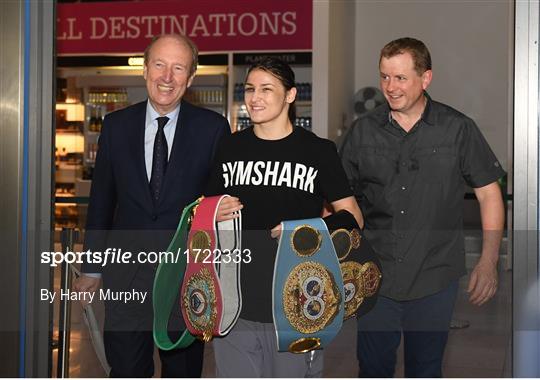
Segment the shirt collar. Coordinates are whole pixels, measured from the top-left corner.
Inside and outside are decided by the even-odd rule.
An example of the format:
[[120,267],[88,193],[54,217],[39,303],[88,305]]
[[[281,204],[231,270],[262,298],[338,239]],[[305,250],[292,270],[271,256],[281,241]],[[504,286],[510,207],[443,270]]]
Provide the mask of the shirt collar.
[[427,100],[426,105],[426,106],[421,117],[421,121],[422,120],[428,124],[433,125],[435,125],[437,120],[436,116],[436,112],[433,109],[433,102],[431,98],[428,93],[424,90],[424,94]]
[[[153,107],[150,101],[150,100],[147,101],[146,118],[146,128],[153,124],[152,123],[156,121],[157,118],[161,116]],[[173,110],[165,115],[164,116],[168,117],[170,122],[172,120],[177,120],[179,114],[180,108],[180,102]]]
[[[421,116],[420,120],[421,120],[430,125],[435,125],[437,120],[436,113],[433,109],[433,102],[431,98],[428,93],[424,90],[424,95],[427,100],[425,108]],[[388,123],[392,124],[393,117],[392,119],[391,111],[387,102],[381,107],[381,112],[377,117],[382,127]]]

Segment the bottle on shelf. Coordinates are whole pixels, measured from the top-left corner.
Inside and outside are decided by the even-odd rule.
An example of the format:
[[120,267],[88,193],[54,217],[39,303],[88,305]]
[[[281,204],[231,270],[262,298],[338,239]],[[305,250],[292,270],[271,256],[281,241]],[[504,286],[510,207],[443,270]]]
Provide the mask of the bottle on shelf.
[[311,117],[301,116],[303,117],[297,117],[295,121],[295,126],[304,128],[308,130],[311,130]]
[[233,94],[234,101],[241,102],[244,100],[244,87],[243,83],[236,83],[234,87],[234,96]]
[[95,132],[96,130],[96,120],[97,122],[95,115],[95,108],[93,107],[91,107],[90,112],[90,116],[88,130],[91,132]]
[[97,152],[97,144],[93,143],[88,143],[87,147],[88,149],[88,155],[87,160],[92,163],[95,161]]
[[101,109],[98,108],[97,110],[96,125],[95,131],[99,133],[101,132],[103,120]]
[[311,101],[311,83],[307,82],[298,82],[300,83],[296,83],[297,93],[297,100],[300,101]]

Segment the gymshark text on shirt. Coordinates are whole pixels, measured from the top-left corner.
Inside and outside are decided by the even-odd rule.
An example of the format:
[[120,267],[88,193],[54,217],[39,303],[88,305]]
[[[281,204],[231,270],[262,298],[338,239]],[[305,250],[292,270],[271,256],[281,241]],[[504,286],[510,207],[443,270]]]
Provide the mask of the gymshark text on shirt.
[[245,185],[260,186],[258,185],[271,186],[283,186],[314,193],[314,184],[318,171],[311,167],[298,163],[271,161],[236,161],[234,162],[227,162],[222,164],[224,183],[224,187]]

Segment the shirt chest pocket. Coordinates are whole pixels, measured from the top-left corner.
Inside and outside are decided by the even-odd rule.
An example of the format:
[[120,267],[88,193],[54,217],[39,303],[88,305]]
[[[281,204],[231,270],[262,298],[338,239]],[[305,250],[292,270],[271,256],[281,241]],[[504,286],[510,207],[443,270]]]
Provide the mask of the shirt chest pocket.
[[458,171],[458,162],[456,152],[452,146],[433,146],[416,149],[413,160],[417,161],[420,180],[425,183],[442,183],[453,177]]
[[364,146],[360,148],[359,155],[359,171],[361,178],[365,181],[372,183],[376,183],[384,185],[390,183],[391,179],[395,174],[397,170],[398,160],[398,151],[396,150],[383,147]]

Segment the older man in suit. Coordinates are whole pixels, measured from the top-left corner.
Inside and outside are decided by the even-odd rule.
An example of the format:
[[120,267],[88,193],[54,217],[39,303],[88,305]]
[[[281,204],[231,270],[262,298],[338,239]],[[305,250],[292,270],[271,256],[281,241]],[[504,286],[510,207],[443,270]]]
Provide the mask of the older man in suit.
[[[144,72],[149,100],[106,115],[104,121],[92,184],[86,230],[85,249],[103,252],[108,248],[131,252],[133,256],[125,263],[116,262],[105,265],[87,262],[82,265],[83,275],[74,283],[77,291],[97,291],[103,280],[103,289],[114,295],[137,291],[148,295],[145,300],[106,300],[104,341],[107,359],[112,368],[111,377],[150,377],[154,374],[152,326],[152,285],[157,265],[139,261],[138,252],[164,252],[178,224],[181,211],[187,204],[201,195],[211,166],[216,145],[222,135],[231,131],[227,120],[217,113],[194,106],[181,99],[192,82],[197,65],[197,48],[188,38],[178,35],[163,35],[154,39],[145,51]],[[201,377],[203,346],[198,340],[187,348],[160,353],[163,377]],[[184,328],[179,308],[170,319],[170,334],[177,334]]]

